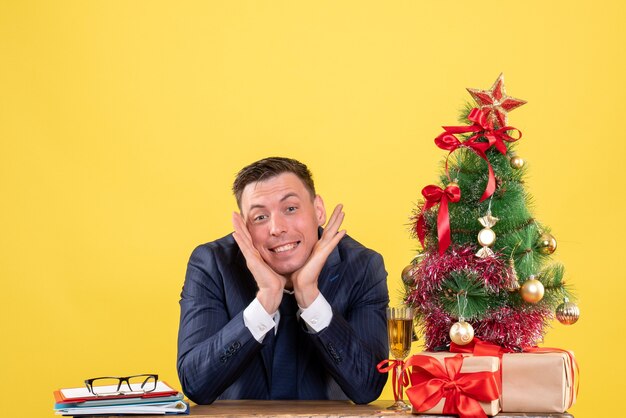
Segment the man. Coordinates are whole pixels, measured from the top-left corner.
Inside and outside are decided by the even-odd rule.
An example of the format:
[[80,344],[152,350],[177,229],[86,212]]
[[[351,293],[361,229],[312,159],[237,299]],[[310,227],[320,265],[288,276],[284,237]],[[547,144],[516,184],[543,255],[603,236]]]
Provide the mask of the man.
[[376,364],[388,356],[385,310],[389,300],[382,256],[362,246],[339,229],[344,217],[341,204],[335,208],[325,228],[326,214],[322,198],[316,194],[310,172],[304,164],[288,158],[266,158],[243,168],[232,186],[241,213],[233,213],[234,233],[196,248],[191,255],[181,296],[181,314],[178,341],[178,374],[185,394],[196,403],[207,404],[219,399],[349,399],[357,403],[369,403],[379,396],[388,377],[376,370]]

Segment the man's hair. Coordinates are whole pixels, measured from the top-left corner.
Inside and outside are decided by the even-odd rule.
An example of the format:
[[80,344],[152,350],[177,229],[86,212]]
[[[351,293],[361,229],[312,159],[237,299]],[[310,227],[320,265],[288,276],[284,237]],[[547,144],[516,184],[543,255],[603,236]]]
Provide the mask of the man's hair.
[[301,180],[311,195],[312,200],[316,194],[311,172],[306,165],[294,159],[282,157],[268,157],[255,162],[241,169],[237,175],[233,184],[233,191],[238,205],[241,210],[241,199],[244,188],[249,184],[266,180],[284,173],[293,173]]

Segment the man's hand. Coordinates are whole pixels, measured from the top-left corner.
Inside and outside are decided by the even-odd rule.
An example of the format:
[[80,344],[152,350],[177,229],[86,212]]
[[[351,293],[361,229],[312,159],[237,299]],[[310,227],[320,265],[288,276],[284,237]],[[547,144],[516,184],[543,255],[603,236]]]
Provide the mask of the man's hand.
[[234,230],[233,236],[245,258],[247,266],[254,278],[259,288],[257,298],[267,312],[271,315],[278,310],[283,296],[283,289],[286,283],[286,279],[272,270],[262,258],[259,252],[254,246],[249,232],[242,217],[239,213],[234,212],[232,219]]
[[318,282],[319,275],[328,257],[339,242],[346,234],[345,230],[338,231],[344,219],[343,205],[336,206],[327,224],[321,237],[315,245],[311,254],[305,264],[291,275],[291,279],[294,287],[295,297],[298,304],[303,309],[308,307],[319,295]]

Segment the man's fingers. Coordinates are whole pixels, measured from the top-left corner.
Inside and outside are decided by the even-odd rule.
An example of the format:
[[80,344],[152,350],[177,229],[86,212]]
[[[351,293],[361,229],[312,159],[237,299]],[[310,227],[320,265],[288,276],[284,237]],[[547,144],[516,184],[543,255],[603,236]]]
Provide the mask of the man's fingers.
[[328,228],[330,232],[334,234],[338,232],[343,222],[345,216],[344,212],[340,212],[337,216],[329,226]]
[[244,256],[245,260],[250,260],[254,255],[253,249],[242,234],[235,231],[232,235],[238,245]]
[[334,209],[332,213],[328,223],[329,225],[333,223],[341,216],[341,219],[343,219],[343,214],[344,216],[343,210],[343,206],[342,204],[338,204]]
[[314,250],[318,255],[323,257],[325,263],[325,260],[332,251],[338,244],[341,239],[346,235],[346,230],[339,230],[344,218],[343,205],[340,204],[335,207],[325,228],[321,238],[318,242]]
[[247,260],[249,260],[251,256],[255,256],[256,249],[253,244],[248,230],[240,214],[233,212],[232,220],[235,231],[233,234],[233,236],[239,247]]
[[331,241],[332,247],[333,248],[338,245],[338,244],[345,235],[346,235],[347,231],[345,229],[337,232]]
[[318,252],[322,254],[326,257],[328,256],[346,234],[346,230],[341,230],[331,236],[327,236],[324,241],[320,240],[319,243]]
[[251,236],[243,218],[240,213],[234,212],[233,213],[232,220],[235,231],[243,235],[251,242]]
[[326,240],[329,238],[334,238],[338,231],[343,221],[345,215],[343,211],[343,205],[339,204],[335,208],[325,228],[323,233],[322,240]]

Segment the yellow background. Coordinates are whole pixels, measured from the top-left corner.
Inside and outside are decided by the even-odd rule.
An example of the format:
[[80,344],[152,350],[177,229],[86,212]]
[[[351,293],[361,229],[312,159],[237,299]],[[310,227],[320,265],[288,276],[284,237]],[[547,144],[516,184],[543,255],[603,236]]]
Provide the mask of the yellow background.
[[[566,266],[566,279],[576,287],[583,316],[577,325],[567,328],[555,322],[545,344],[575,350],[582,370],[579,402],[571,411],[577,418],[599,416],[620,411],[625,367],[620,345],[624,344],[623,208],[625,83],[625,7],[622,1],[472,1],[309,1],[305,2],[5,1],[0,4],[0,266],[1,293],[0,394],[2,416],[51,416],[55,388],[78,386],[87,377],[153,372],[179,388],[175,367],[180,292],[189,254],[195,245],[229,234],[234,203],[229,190],[235,173],[242,166],[264,156],[286,155],[308,163],[328,207],[343,202],[347,213],[345,225],[351,235],[384,255],[392,299],[399,302],[400,271],[411,259],[417,244],[408,235],[407,222],[422,187],[437,180],[443,153],[432,143],[442,124],[455,124],[459,108],[469,99],[465,87],[489,88],[500,72],[505,72],[507,92],[530,103],[510,113],[510,122],[525,134],[518,149],[530,168],[527,185],[534,198],[534,215],[552,229],[560,245],[554,257]],[[382,398],[392,396],[389,384]]]

